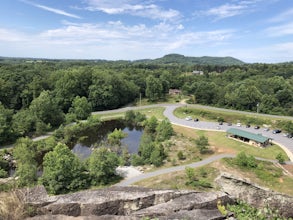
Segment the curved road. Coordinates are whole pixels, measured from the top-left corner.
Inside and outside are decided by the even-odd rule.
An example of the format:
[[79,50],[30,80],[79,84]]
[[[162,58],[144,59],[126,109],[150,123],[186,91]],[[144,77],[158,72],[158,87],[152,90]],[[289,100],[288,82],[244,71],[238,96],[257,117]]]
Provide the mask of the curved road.
[[[284,137],[282,133],[277,134],[273,134],[272,131],[264,131],[263,128],[257,129],[257,130],[252,127],[248,128],[244,126],[240,127],[238,127],[235,125],[229,126],[225,123],[222,125],[218,125],[218,123],[214,122],[208,122],[202,121],[196,122],[192,121],[194,120],[188,121],[184,119],[181,119],[174,116],[173,111],[179,106],[177,105],[167,105],[164,114],[170,121],[173,124],[188,127],[195,129],[206,130],[210,130],[226,132],[229,128],[236,128],[247,131],[253,133],[262,134],[262,135],[272,139],[274,143],[275,143],[281,147],[286,153],[291,161],[293,161],[293,139],[291,138]],[[285,117],[288,118],[293,119],[290,117]]]
[[[218,160],[224,158],[230,158],[235,157],[235,155],[229,154],[220,154],[207,158],[204,160],[190,164],[173,167],[162,169],[152,172],[146,173],[136,176],[132,178],[126,179],[115,185],[118,186],[128,186],[142,180],[160,175],[165,174],[172,172],[181,171],[185,170],[186,167],[193,167],[193,168],[202,166]],[[240,128],[234,125],[230,126],[226,125],[219,125],[215,122],[194,122],[193,120],[189,121],[182,119],[178,118],[174,116],[173,112],[178,106],[184,106],[180,104],[172,105],[169,104],[165,105],[154,105],[150,107],[161,106],[166,108],[164,112],[164,116],[168,118],[172,124],[188,127],[195,129],[220,131],[224,132],[231,127]],[[262,132],[264,136],[266,136],[273,139],[275,143],[279,145],[284,149],[291,161],[293,161],[293,140],[289,139],[280,134],[273,134],[270,131],[256,130],[252,128],[241,127],[241,129],[254,133],[257,131],[258,133]],[[112,112],[123,111],[131,109],[140,109],[145,107],[129,107],[117,110],[112,110]],[[264,160],[266,159],[258,158],[257,159]],[[147,107],[151,106],[146,106]]]
[[[230,128],[236,128],[244,130],[253,133],[261,133],[262,135],[272,139],[274,143],[280,146],[286,153],[291,161],[293,161],[293,138],[284,137],[282,133],[277,134],[273,134],[272,131],[265,131],[261,128],[257,130],[252,127],[248,128],[244,127],[245,126],[239,127],[235,125],[229,126],[225,124],[219,126],[217,122],[209,122],[201,121],[197,122],[191,121],[186,121],[185,119],[181,119],[174,116],[173,111],[177,108],[183,106],[188,106],[185,104],[157,104],[153,105],[137,107],[127,107],[119,109],[100,112],[93,112],[93,114],[115,113],[119,112],[123,112],[129,110],[135,110],[156,107],[165,107],[164,116],[168,118],[172,124],[188,127],[195,129],[206,130],[220,131],[225,132]],[[248,112],[240,111],[227,109],[223,109],[214,107],[199,105],[187,105],[192,107],[193,106],[197,108],[210,109],[218,110],[222,111],[239,113],[252,115],[256,116],[260,115],[261,116],[267,116],[275,118],[282,118],[286,119],[293,120],[293,117],[286,116],[282,116],[259,114]]]

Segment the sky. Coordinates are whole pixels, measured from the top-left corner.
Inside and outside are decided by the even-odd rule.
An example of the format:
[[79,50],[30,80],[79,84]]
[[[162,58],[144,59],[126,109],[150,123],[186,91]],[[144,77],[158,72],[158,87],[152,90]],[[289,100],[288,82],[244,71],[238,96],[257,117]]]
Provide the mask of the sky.
[[153,59],[172,53],[198,57],[203,56],[231,56],[249,63],[273,63],[293,61],[293,0],[288,0],[0,0],[0,56],[60,59],[96,59],[119,60]]

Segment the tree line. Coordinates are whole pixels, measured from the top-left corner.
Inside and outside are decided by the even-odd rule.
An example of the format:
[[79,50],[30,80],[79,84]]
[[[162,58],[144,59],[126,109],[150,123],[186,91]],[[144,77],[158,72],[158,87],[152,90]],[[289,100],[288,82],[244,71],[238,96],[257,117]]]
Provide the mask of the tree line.
[[[36,135],[74,121],[86,119],[92,111],[118,108],[132,102],[140,97],[146,97],[151,102],[165,99],[169,89],[180,89],[184,95],[191,95],[189,102],[255,112],[285,115],[293,115],[293,63],[273,64],[250,64],[226,66],[222,65],[184,65],[179,63],[175,64],[153,64],[116,61],[118,62],[69,61],[49,61],[28,63],[24,62],[16,62],[0,63],[0,144],[13,142],[20,137]],[[203,71],[203,75],[192,74],[193,70]]]

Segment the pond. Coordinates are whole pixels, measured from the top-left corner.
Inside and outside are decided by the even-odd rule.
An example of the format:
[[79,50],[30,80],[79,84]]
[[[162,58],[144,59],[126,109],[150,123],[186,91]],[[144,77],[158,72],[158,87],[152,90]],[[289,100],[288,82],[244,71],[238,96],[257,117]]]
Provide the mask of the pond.
[[134,127],[126,124],[121,120],[114,120],[110,121],[104,121],[101,127],[95,131],[92,131],[88,133],[84,133],[80,139],[78,143],[73,146],[72,151],[81,158],[84,159],[90,156],[92,149],[106,144],[107,136],[109,133],[113,132],[115,128],[120,129],[124,132],[127,133],[127,137],[123,138],[121,141],[121,146],[127,148],[130,154],[137,154],[141,137],[143,133],[143,129],[140,127]]

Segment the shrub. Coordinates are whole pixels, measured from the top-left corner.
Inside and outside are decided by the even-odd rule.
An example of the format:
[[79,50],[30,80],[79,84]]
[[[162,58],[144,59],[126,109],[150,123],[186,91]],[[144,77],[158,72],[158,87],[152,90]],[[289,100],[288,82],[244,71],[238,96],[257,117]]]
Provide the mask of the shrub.
[[186,157],[181,150],[177,153],[177,156],[180,161],[181,160],[185,160],[186,158]]

